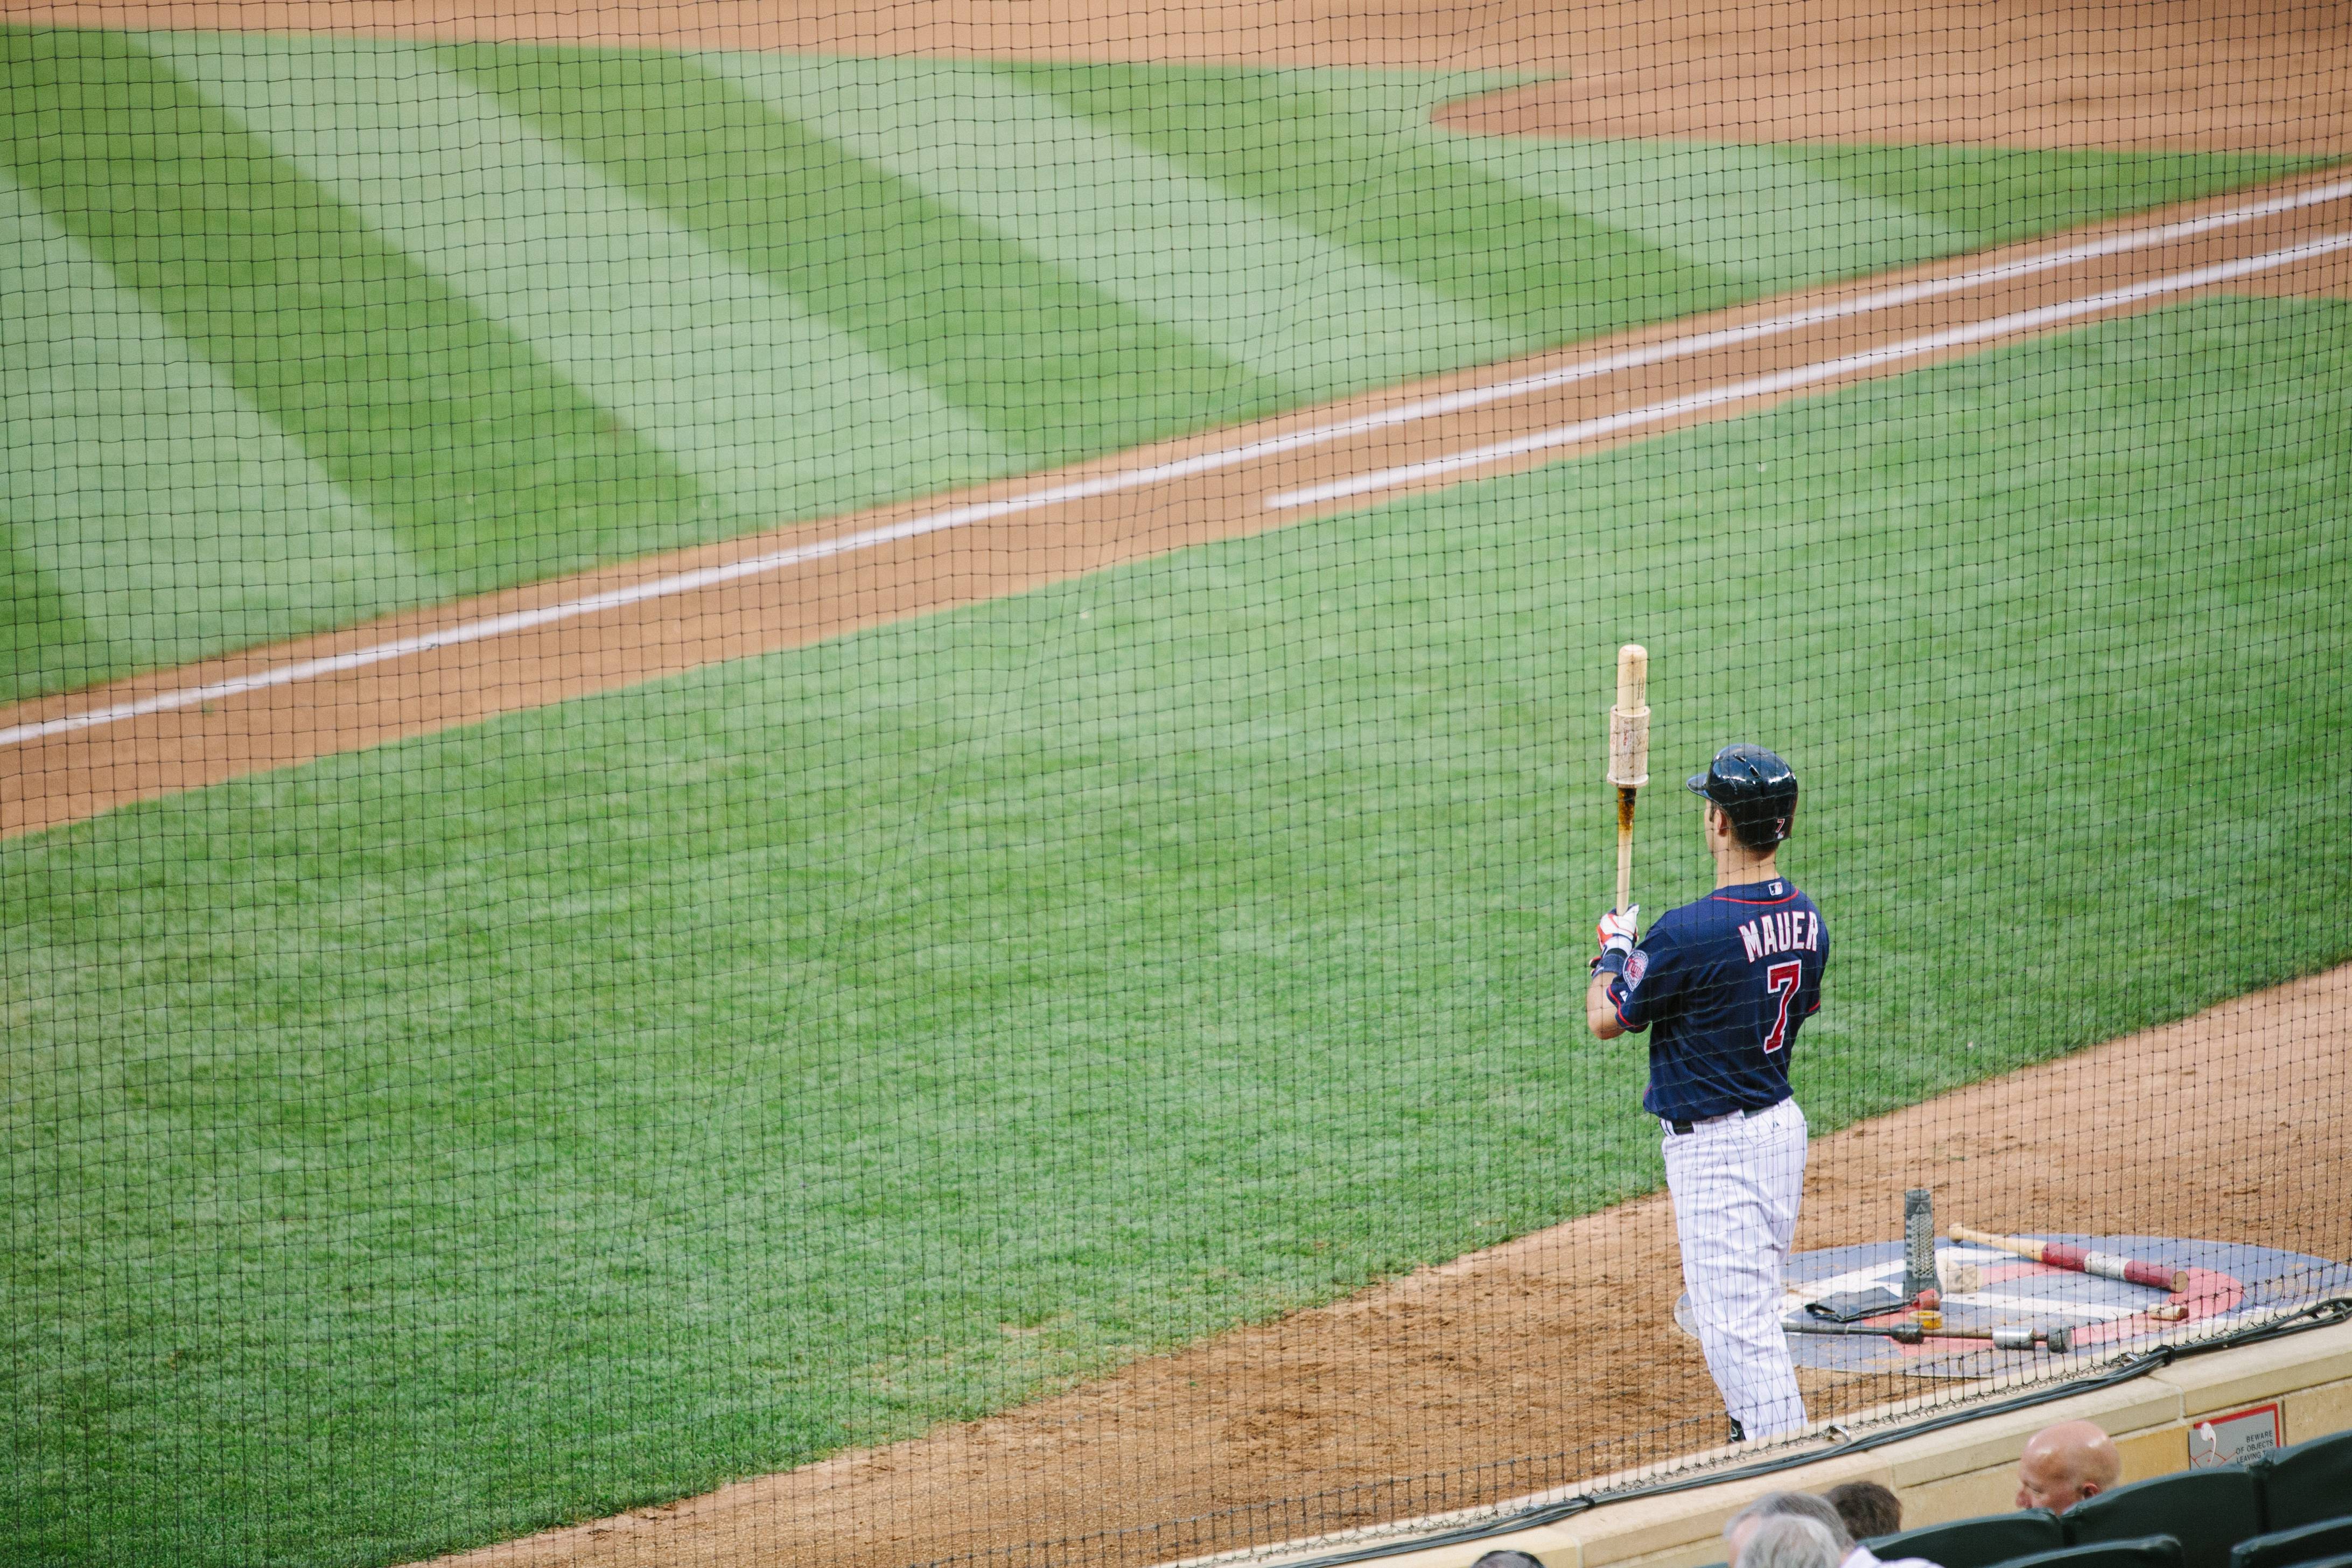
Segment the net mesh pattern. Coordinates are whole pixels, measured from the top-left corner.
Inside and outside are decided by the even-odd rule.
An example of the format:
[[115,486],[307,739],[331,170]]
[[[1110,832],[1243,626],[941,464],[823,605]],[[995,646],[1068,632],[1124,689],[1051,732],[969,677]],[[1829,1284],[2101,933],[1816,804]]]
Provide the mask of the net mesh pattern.
[[[1791,836],[1768,870],[1812,900],[1832,936],[1818,1008],[1777,1034],[1811,1140],[1779,1312],[1903,1274],[1906,1191],[1930,1194],[1949,1325],[2039,1330],[2040,1345],[1790,1333],[1808,1433],[1958,1410],[2349,1294],[2345,882],[2352,647],[2352,35],[2340,6],[1802,5],[1510,7],[1483,0],[1167,5],[188,2],[10,5],[0,18],[0,930],[7,1552],[22,1562],[394,1564],[512,1542],[499,1562],[1144,1567],[1719,1464],[1727,1402],[1697,1338],[1652,1093],[1672,1032],[1594,1033],[1588,967],[1616,886],[1618,795],[1604,778],[1619,647],[1647,648],[1650,768],[1632,831],[1641,940],[1719,882],[1692,775],[1731,742],[1772,747],[1801,785]],[[1952,1226],[2137,1260],[2172,1289],[1951,1238]]]

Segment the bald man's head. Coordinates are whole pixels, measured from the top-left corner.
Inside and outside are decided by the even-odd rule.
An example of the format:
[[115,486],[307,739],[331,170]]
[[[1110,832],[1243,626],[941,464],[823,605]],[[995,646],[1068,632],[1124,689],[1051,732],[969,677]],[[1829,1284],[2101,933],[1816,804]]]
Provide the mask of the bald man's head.
[[2088,1421],[2070,1421],[2052,1426],[2036,1434],[2028,1443],[2019,1464],[2020,1487],[2015,1506],[2020,1509],[2045,1508],[2061,1514],[2076,1503],[2115,1487],[2122,1478],[2121,1456],[2102,1428]]

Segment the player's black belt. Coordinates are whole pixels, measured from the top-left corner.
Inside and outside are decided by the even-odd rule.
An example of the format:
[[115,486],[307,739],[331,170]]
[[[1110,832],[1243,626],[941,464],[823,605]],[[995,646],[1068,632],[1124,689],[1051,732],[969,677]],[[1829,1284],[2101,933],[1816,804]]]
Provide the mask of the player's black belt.
[[[1686,1135],[1694,1131],[1702,1121],[1710,1122],[1727,1120],[1732,1113],[1726,1113],[1724,1117],[1703,1119],[1698,1121],[1680,1120],[1667,1121],[1666,1125],[1676,1134]],[[1776,1108],[1782,1101],[1768,1106],[1741,1108],[1736,1114],[1743,1118],[1754,1118]]]

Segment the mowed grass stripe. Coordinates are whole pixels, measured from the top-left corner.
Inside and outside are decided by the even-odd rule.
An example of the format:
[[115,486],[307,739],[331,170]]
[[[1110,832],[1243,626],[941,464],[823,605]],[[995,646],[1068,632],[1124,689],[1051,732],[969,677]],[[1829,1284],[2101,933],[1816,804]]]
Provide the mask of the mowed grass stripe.
[[676,529],[646,536],[645,549],[669,548],[997,473],[1008,458],[986,432],[915,380],[639,201],[417,47],[389,42],[228,34],[145,34],[141,41],[287,159],[696,478],[711,508]]
[[1386,107],[1368,89],[1346,95],[1397,137],[1426,144],[1443,156],[1740,278],[1763,292],[1897,268],[2273,179],[2328,161],[2242,154],[2078,153],[2000,148],[1748,146],[1675,142],[1466,135],[1430,124],[1421,94],[1401,92]]
[[49,215],[132,288],[456,592],[477,592],[642,550],[648,532],[699,507],[693,482],[537,358],[125,36],[100,31],[0,28],[0,68],[16,119],[1,153]]
[[1817,174],[1777,148],[1705,146],[1685,143],[1468,137],[1424,128],[1433,148],[1452,162],[1619,227],[1691,261],[1737,278],[1753,292],[1771,292],[1837,277],[1863,274],[1969,248],[1969,235],[1910,208]]
[[1123,302],[1311,401],[1507,355],[1524,342],[1458,302],[1230,191],[982,63],[926,59],[844,60],[730,53],[699,57],[782,111],[920,187],[927,195],[994,229]]
[[923,382],[1037,465],[1066,461],[1284,406],[1287,389],[1129,310],[1102,291],[925,195],[918,187],[773,110],[735,82],[682,56],[454,44],[442,56],[637,194]]
[[[1655,1185],[1656,1131],[1635,1110],[1646,1047],[1580,1036],[1582,933],[1610,894],[1612,825],[1588,763],[1614,647],[1651,645],[1660,757],[1701,757],[1728,735],[1780,741],[1808,785],[1788,866],[1839,922],[1840,955],[1794,1070],[1820,1130],[2347,957],[2336,868],[2311,852],[2347,816],[2352,540],[2344,517],[2352,305],[2210,299],[1455,490],[1165,557],[997,602],[148,805],[0,847],[0,954],[11,1012],[0,1127],[11,1192],[1,1330],[24,1395],[4,1411],[24,1519],[95,1533],[125,1560],[403,1559],[667,1496],[984,1411],[1123,1355],[1319,1298]],[[1640,825],[1644,902],[1696,897],[1709,874],[1686,815],[1659,811]],[[2267,672],[2259,683],[2209,653],[2219,637]],[[2211,941],[2256,907],[2263,942]]]
[[1738,297],[1743,280],[1454,162],[1418,137],[1382,135],[1311,74],[1230,68],[1025,64],[1003,65],[1006,74],[1306,227],[1424,284],[1495,323],[1525,347],[1560,342],[1645,321],[1715,309]]
[[1958,147],[1864,147],[1801,146],[1776,150],[1782,159],[1927,216],[1962,237],[1968,246],[1988,247],[2135,211],[2189,201],[2323,166],[2336,160],[2223,153],[2110,153]]
[[[52,577],[29,542],[36,517],[12,493],[0,501],[0,657],[10,675],[0,689],[13,700],[86,683],[88,670],[110,668],[110,640],[81,619],[74,594]],[[0,363],[0,374],[8,374],[10,367]]]
[[1370,133],[1423,147],[1433,154],[1643,239],[1684,258],[1768,290],[1962,248],[1958,233],[1912,206],[1813,170],[1783,148],[1646,139],[1639,141],[1467,134],[1433,123],[1432,115],[1446,103],[1478,98],[1496,84],[1425,82],[1387,73],[1365,73],[1362,80],[1328,89],[1332,100],[1360,117]]
[[443,598],[448,585],[416,560],[166,321],[124,287],[0,168],[0,496],[16,559],[51,605],[19,600],[17,640],[0,653],[0,695],[10,700],[357,620],[388,604]]

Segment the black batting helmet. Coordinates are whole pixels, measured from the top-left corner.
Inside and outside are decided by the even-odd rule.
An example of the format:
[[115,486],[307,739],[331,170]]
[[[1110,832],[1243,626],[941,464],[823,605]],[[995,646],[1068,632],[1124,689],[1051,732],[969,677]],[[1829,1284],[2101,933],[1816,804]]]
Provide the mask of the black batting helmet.
[[1788,838],[1800,789],[1790,766],[1775,752],[1759,746],[1737,742],[1717,752],[1706,772],[1690,776],[1686,787],[1719,806],[1738,831],[1741,841],[1759,850]]

